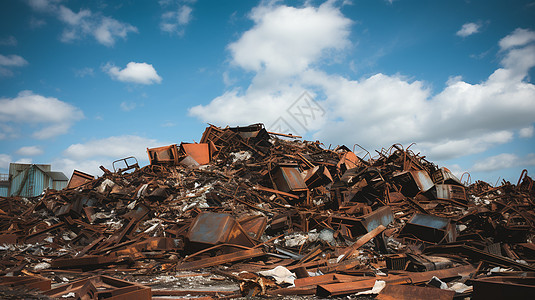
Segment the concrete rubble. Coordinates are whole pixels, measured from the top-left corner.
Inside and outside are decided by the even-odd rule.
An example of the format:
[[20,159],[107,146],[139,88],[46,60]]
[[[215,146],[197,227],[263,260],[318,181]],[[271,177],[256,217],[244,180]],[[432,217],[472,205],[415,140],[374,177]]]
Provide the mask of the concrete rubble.
[[535,186],[525,170],[516,185],[506,182],[494,187],[480,180],[470,185],[461,181],[446,168],[438,166],[400,144],[360,157],[347,146],[327,147],[319,142],[304,141],[293,135],[267,132],[261,123],[244,127],[207,127],[199,143],[185,143],[147,149],[150,165],[141,168],[133,156],[113,162],[113,172],[102,166],[103,175],[97,178],[77,170],[64,190],[48,190],[34,198],[0,197],[0,296],[4,299],[206,299],[252,297],[305,297],[309,298],[342,297],[369,299],[478,299],[528,298],[535,290]]

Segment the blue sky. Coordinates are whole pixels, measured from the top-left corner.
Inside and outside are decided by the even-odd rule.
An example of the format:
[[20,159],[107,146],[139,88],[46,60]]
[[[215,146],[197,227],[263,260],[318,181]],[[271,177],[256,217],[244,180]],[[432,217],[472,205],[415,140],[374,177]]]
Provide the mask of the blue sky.
[[90,1],[27,0],[2,2],[0,13],[0,172],[6,173],[10,162],[50,163],[70,177],[73,168],[101,176],[100,165],[110,168],[112,160],[135,155],[143,166],[147,164],[146,148],[199,140],[207,123],[235,126],[263,122],[269,130],[302,135],[305,139],[322,141],[325,145],[358,144],[371,152],[399,143],[424,155],[430,160],[459,174],[470,172],[472,180],[480,179],[494,184],[500,177],[515,183],[523,168],[535,174],[535,84],[535,1],[226,1],[224,5],[214,1]]

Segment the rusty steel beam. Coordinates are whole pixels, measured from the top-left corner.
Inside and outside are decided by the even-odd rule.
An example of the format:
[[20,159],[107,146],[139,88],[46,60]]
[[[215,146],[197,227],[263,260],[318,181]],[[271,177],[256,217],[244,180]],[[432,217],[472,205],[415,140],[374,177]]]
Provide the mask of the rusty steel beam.
[[249,249],[251,250],[246,250],[234,252],[235,253],[225,254],[213,257],[201,259],[196,261],[189,262],[185,262],[176,266],[177,270],[191,270],[204,268],[243,260],[262,256],[265,255],[264,251],[260,249]]
[[346,260],[351,257],[353,253],[357,250],[363,245],[370,241],[373,238],[379,234],[387,228],[383,225],[380,225],[368,233],[361,237],[352,245],[343,250],[344,254],[344,255],[340,261],[342,261]]

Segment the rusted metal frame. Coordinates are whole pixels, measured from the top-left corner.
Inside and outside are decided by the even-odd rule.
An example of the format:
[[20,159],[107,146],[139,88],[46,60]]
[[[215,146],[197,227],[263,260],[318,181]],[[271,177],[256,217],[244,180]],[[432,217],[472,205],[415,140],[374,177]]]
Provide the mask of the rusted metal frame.
[[182,264],[176,266],[177,270],[184,270],[199,269],[219,265],[221,264],[234,262],[247,259],[254,258],[265,255],[264,251],[260,249],[250,249],[236,252],[229,254],[225,254],[214,257],[206,258],[195,261],[182,263]]
[[534,222],[526,215],[526,212],[522,211],[515,207],[503,202],[499,200],[495,200],[495,202],[500,204],[504,206],[504,208],[501,212],[502,214],[505,212],[509,209],[513,210],[514,211],[518,214],[524,218],[531,228],[532,227],[534,226]]
[[[358,144],[354,144],[353,147],[352,152],[355,153],[355,146],[357,146],[366,152],[367,152],[367,156],[369,156],[369,158],[367,164],[369,165],[372,158],[372,157],[369,151],[364,148]],[[362,158],[363,162],[364,160],[366,156],[366,155]]]

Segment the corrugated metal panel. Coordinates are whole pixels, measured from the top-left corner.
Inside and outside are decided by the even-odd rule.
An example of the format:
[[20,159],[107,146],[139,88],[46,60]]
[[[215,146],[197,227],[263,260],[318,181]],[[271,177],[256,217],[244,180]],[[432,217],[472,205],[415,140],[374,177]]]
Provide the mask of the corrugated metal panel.
[[7,197],[8,195],[8,187],[6,186],[0,186],[0,196],[3,197]]
[[[24,165],[26,166],[25,170],[22,166],[17,166],[18,164],[10,164],[10,174],[18,174],[13,177],[12,178],[10,191],[12,195],[17,195],[24,197],[31,197],[36,196],[41,194],[43,190],[52,185],[51,178],[41,169],[50,169],[50,166],[44,168],[40,168],[47,165],[41,165],[38,167],[34,165]],[[12,172],[11,166],[15,165]]]
[[52,188],[56,190],[60,190],[66,187],[68,183],[68,181],[62,181],[64,180],[58,181],[59,180],[54,180],[52,183]]

